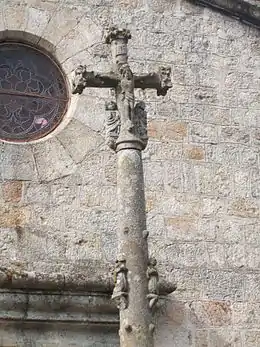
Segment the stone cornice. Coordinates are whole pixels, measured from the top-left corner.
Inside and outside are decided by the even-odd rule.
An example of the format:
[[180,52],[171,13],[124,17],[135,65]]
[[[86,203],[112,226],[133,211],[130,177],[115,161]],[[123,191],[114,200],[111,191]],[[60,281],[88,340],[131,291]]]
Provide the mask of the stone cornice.
[[70,292],[48,292],[36,291],[14,290],[2,290],[0,292],[0,320],[3,321],[51,322],[64,322],[83,323],[89,325],[118,326],[118,311],[115,305],[110,299],[110,295],[102,293],[86,293],[82,294]]
[[[53,292],[57,291],[64,292],[72,291],[76,293],[103,293],[111,296],[114,287],[113,274],[104,272],[103,268],[93,268],[89,266],[84,273],[69,273],[65,274],[57,273],[43,273],[20,271],[0,268],[0,289],[19,290],[29,291],[34,290]],[[176,290],[176,285],[163,280],[160,280],[159,285],[160,295],[165,296]]]
[[[9,288],[11,289],[0,289],[0,322],[25,322],[29,324],[33,323],[64,323],[83,324],[89,326],[100,326],[104,327],[118,328],[119,320],[119,313],[115,303],[111,299],[111,293],[96,292],[91,287],[91,292],[85,291],[65,291],[58,288],[54,290],[54,284],[51,291],[47,290],[48,285],[42,283],[41,286],[45,286],[45,290],[21,289]],[[159,306],[164,305],[164,296],[159,301]],[[161,283],[160,288],[163,296],[162,290],[168,289]],[[23,283],[24,287],[29,284]]]
[[[36,323],[43,324],[72,324],[82,324],[85,326],[118,329],[119,321],[119,315],[117,306],[111,299],[111,295],[114,287],[113,276],[98,267],[94,269],[89,266],[84,273],[41,273],[20,271],[2,268],[0,271],[0,321],[6,324],[16,324],[25,323],[30,326]],[[162,280],[159,284],[160,297],[159,304],[163,306],[165,297],[176,289],[176,286]]]
[[235,18],[246,24],[251,25],[260,29],[260,6],[254,5],[242,0],[187,0],[196,4],[212,8],[227,15]]

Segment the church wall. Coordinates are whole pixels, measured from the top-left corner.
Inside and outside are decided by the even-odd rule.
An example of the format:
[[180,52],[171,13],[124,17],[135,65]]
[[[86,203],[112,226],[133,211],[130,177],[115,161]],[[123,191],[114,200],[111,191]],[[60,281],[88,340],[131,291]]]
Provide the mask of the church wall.
[[[103,42],[104,28],[114,24],[128,27],[133,35],[129,43],[129,61],[135,73],[152,72],[162,65],[171,65],[173,86],[166,97],[157,97],[155,90],[136,91],[136,100],[145,100],[148,113],[149,144],[143,154],[146,191],[147,222],[151,254],[157,258],[161,277],[177,283],[178,289],[158,312],[158,326],[156,330],[156,347],[225,347],[260,347],[260,258],[259,213],[260,69],[259,31],[208,9],[196,6],[184,0],[109,0],[15,1],[4,4],[0,18],[0,29],[27,31],[41,38],[37,43],[52,50],[69,78],[74,68],[83,63],[91,70],[105,71],[110,69],[110,49]],[[109,90],[85,89],[82,96],[73,96],[65,128],[57,131],[45,141],[20,145],[0,143],[0,270],[9,269],[15,272],[64,273],[84,272],[86,267],[105,263],[109,272],[115,259],[117,218],[116,209],[116,156],[104,143],[105,102],[113,98]],[[81,336],[75,343],[79,346],[88,346]],[[70,346],[71,340],[64,340],[64,335],[59,343]],[[48,40],[53,46],[45,46]]]

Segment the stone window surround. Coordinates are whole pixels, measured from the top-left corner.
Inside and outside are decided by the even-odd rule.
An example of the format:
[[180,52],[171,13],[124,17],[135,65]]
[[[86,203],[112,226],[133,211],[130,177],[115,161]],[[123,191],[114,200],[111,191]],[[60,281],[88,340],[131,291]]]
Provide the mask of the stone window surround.
[[6,41],[11,42],[18,42],[31,45],[36,48],[45,52],[58,64],[62,71],[64,75],[65,81],[67,85],[69,98],[67,109],[63,119],[57,127],[47,135],[35,140],[27,141],[29,142],[24,141],[18,142],[6,141],[2,139],[0,141],[18,145],[24,145],[33,144],[45,141],[56,136],[59,133],[66,127],[72,118],[77,105],[78,96],[72,95],[71,91],[71,87],[70,78],[71,73],[59,62],[63,60],[62,56],[56,48],[51,42],[31,33],[25,31],[11,30],[5,30],[0,33],[0,41],[2,42]]

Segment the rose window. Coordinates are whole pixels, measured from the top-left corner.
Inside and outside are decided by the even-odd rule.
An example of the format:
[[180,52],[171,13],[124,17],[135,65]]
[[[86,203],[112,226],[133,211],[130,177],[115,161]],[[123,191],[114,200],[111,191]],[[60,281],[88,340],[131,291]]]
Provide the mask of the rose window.
[[5,42],[0,44],[0,139],[13,142],[27,142],[39,139],[50,133],[60,124],[67,109],[68,101],[69,97],[65,78],[60,68],[49,55],[31,46],[20,43]]

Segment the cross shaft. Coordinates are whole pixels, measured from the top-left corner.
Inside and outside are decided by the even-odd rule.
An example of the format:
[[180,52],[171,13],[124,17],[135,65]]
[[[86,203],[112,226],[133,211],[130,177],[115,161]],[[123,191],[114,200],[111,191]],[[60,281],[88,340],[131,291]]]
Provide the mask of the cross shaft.
[[73,93],[81,94],[86,87],[114,88],[116,100],[105,105],[109,115],[106,120],[106,130],[107,144],[117,152],[117,190],[119,226],[118,231],[118,253],[115,270],[115,285],[112,297],[115,301],[120,311],[120,347],[152,347],[154,327],[152,320],[152,314],[159,297],[159,289],[158,284],[159,278],[156,266],[156,260],[148,257],[148,250],[146,220],[143,171],[141,150],[145,149],[147,142],[147,116],[143,102],[135,103],[134,88],[151,88],[156,89],[158,95],[166,95],[168,89],[172,87],[170,76],[171,69],[167,67],[161,67],[157,73],[150,73],[145,75],[135,76],[128,65],[127,43],[131,36],[129,30],[112,27],[109,31],[105,42],[111,45],[113,64],[113,71],[108,73],[87,72],[86,66],[80,65],[75,71],[73,83]]

